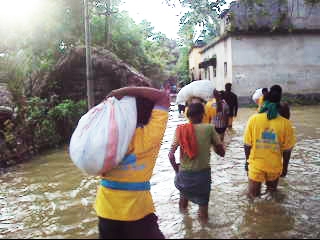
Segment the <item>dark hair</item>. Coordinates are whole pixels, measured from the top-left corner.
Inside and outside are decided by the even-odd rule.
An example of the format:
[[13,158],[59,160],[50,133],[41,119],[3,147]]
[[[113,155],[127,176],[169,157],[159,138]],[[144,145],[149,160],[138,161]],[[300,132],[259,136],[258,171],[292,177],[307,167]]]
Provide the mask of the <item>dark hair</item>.
[[269,93],[268,88],[264,88],[262,89],[263,97],[263,101],[267,101],[269,97]]
[[191,119],[199,117],[199,119],[203,119],[202,118],[205,112],[204,105],[201,103],[193,103],[188,106],[187,117]]
[[268,95],[268,100],[271,102],[276,103],[280,103],[282,96],[282,90],[281,86],[277,85],[275,85],[270,88],[270,91]]
[[145,98],[139,97],[136,98],[137,114],[137,125],[139,126],[143,125],[147,125],[149,121],[151,116],[152,110],[154,107],[154,103],[151,101]]
[[214,97],[215,97],[217,101],[216,102],[216,106],[217,112],[222,112],[222,101],[220,100],[223,100],[223,95],[224,95],[222,91],[217,91],[219,90],[214,89]]
[[225,90],[228,92],[230,92],[232,88],[232,84],[231,83],[227,83],[226,85],[225,83]]

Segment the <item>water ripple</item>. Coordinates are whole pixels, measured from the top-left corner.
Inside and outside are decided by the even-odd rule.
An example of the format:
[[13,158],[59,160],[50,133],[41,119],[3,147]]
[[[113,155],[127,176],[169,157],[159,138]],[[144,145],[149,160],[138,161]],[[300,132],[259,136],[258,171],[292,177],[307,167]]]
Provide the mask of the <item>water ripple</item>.
[[[179,117],[176,106],[172,106],[168,125],[151,182],[153,198],[156,206],[160,227],[167,238],[315,238],[320,237],[319,223],[320,219],[320,123],[320,108],[297,108],[292,111],[292,120],[296,128],[298,142],[292,155],[288,176],[280,180],[279,191],[272,199],[267,196],[251,204],[246,197],[247,185],[247,176],[244,170],[244,157],[242,137],[248,117],[253,113],[254,109],[241,109],[233,130],[228,132],[226,138],[227,153],[224,159],[213,155],[211,161],[213,182],[209,210],[210,220],[208,225],[202,226],[197,219],[198,207],[191,203],[187,214],[181,214],[178,209],[179,193],[173,183],[175,174],[167,157],[173,137],[177,125],[185,122],[184,118]],[[84,176],[71,162],[65,149],[51,152],[32,161],[15,167],[0,176],[0,238],[98,238],[97,220],[93,207],[98,182],[97,178]]]

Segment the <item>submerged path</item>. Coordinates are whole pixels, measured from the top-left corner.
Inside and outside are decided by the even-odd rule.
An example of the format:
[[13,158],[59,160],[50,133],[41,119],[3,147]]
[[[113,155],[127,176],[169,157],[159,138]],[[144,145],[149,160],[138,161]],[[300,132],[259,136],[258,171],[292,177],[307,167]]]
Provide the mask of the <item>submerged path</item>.
[[[226,139],[227,151],[225,158],[212,156],[212,169],[213,183],[209,211],[210,220],[208,226],[202,228],[197,219],[197,206],[191,203],[188,215],[179,214],[178,205],[179,194],[173,185],[174,173],[167,158],[168,153],[175,129],[178,124],[184,122],[184,118],[179,118],[176,106],[173,105],[168,125],[152,180],[152,192],[158,215],[160,227],[167,238],[320,238],[320,232],[320,130],[320,107],[296,108],[292,111],[292,119],[297,130],[298,143],[294,151],[287,178],[281,179],[278,193],[274,199],[261,199],[253,204],[249,203],[245,195],[247,184],[247,178],[244,168],[244,156],[242,140],[243,132],[247,119],[255,110],[242,108],[233,130],[228,132]],[[92,207],[98,182],[97,178],[84,176],[73,164],[69,158],[66,147],[41,156],[27,163],[9,169],[8,173],[0,175],[0,238],[98,238],[97,219]]]

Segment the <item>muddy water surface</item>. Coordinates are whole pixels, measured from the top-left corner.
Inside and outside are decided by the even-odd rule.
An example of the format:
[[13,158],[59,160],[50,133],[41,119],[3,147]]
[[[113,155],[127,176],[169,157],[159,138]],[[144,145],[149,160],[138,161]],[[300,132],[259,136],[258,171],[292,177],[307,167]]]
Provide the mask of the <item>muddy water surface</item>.
[[[185,120],[179,117],[175,106],[170,113],[170,118],[152,180],[152,191],[161,229],[167,238],[320,238],[320,107],[305,107],[295,108],[292,113],[292,120],[296,128],[298,142],[293,154],[287,178],[281,179],[277,195],[271,199],[266,196],[252,204],[246,199],[247,178],[244,168],[244,157],[242,137],[245,125],[249,116],[254,113],[254,109],[241,108],[233,130],[228,132],[226,137],[227,153],[225,158],[221,158],[214,155],[212,159],[212,168],[213,184],[209,210],[210,220],[208,226],[201,226],[197,219],[197,205],[190,205],[188,214],[184,215],[179,212],[177,207],[179,195],[173,184],[174,173],[170,166],[167,156],[176,126]],[[47,153],[29,162],[10,169],[0,176],[0,238],[98,238],[97,220],[92,206],[94,201],[98,182],[97,178],[84,176],[72,163],[69,159],[66,148]]]

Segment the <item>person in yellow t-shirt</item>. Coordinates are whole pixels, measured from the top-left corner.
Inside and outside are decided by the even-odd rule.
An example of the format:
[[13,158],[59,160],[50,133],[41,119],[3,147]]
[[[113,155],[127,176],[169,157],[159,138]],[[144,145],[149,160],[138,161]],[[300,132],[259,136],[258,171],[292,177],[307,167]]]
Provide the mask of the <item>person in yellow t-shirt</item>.
[[150,191],[150,180],[160,148],[162,139],[165,131],[168,118],[169,99],[166,93],[153,88],[139,87],[128,87],[113,91],[109,96],[114,96],[120,99],[125,96],[132,96],[137,98],[138,125],[134,136],[129,147],[128,153],[118,167],[112,170],[102,177],[100,185],[97,192],[95,207],[96,212],[99,219],[99,228],[100,238],[105,239],[113,238],[114,239],[130,238],[135,239],[165,239],[159,228],[152,197]]
[[249,182],[249,197],[254,198],[261,195],[261,184],[265,182],[266,183],[268,192],[273,192],[277,190],[279,178],[287,175],[289,161],[290,159],[292,150],[296,142],[296,138],[294,132],[293,127],[290,121],[279,114],[280,103],[282,95],[282,90],[280,86],[276,85],[270,89],[269,97],[269,101],[265,104],[261,113],[253,115],[249,120],[245,131],[244,138],[246,161],[246,165],[245,167],[248,172]]
[[213,98],[207,102],[205,106],[205,113],[206,117],[205,121],[207,121],[202,123],[212,124],[213,121],[217,113],[217,105],[216,100],[217,99]]
[[[216,102],[214,98],[210,100],[207,102],[201,98],[197,97],[193,97],[188,100],[187,105],[193,104],[196,103],[202,103],[205,109],[205,112],[202,119],[202,123],[205,124],[211,124],[216,114]],[[185,117],[188,118],[187,116],[188,106],[185,109]]]

